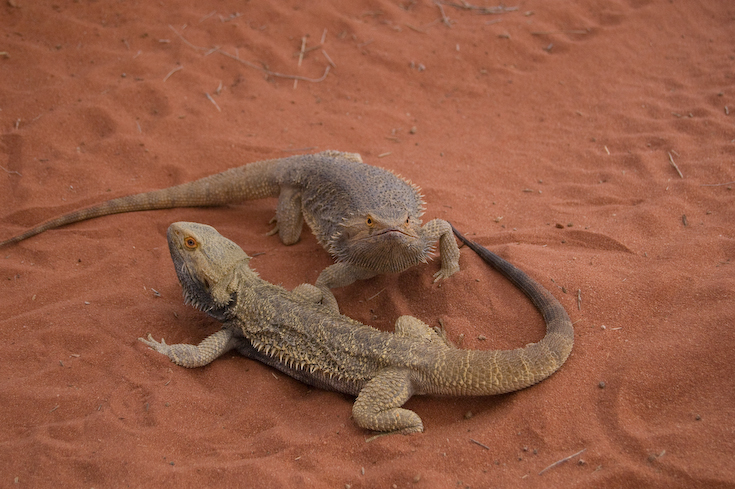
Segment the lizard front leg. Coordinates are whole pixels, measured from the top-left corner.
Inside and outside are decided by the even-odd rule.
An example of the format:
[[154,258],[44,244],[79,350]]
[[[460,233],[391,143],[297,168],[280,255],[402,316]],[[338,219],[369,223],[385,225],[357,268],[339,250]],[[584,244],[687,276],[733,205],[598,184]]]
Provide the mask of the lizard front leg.
[[232,330],[228,329],[223,329],[206,338],[199,345],[179,344],[168,345],[163,338],[160,343],[154,340],[151,334],[148,335],[148,339],[137,338],[142,342],[152,349],[169,357],[172,362],[184,367],[191,368],[203,366],[208,364],[220,356],[236,347],[237,343]]
[[446,279],[459,270],[459,259],[460,253],[451,226],[448,222],[441,219],[435,219],[426,223],[421,229],[422,235],[427,242],[432,243],[439,240],[439,248],[441,260],[441,269],[434,274],[435,282],[441,279]]
[[351,284],[357,280],[364,280],[378,275],[378,273],[364,268],[341,262],[342,263],[336,263],[324,269],[316,280],[315,286],[323,292],[322,303],[334,311],[339,313],[339,310],[336,299],[330,289],[345,286]]

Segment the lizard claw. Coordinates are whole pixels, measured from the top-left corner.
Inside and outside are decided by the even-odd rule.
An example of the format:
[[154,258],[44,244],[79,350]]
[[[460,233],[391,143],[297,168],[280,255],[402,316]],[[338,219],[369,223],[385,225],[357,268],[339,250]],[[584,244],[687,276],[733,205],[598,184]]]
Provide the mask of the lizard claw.
[[441,279],[446,279],[458,271],[459,271],[459,266],[457,266],[450,269],[441,268],[440,270],[433,275],[435,277],[433,282],[435,283]]
[[153,338],[151,334],[149,334],[147,339],[141,337],[137,338],[151,349],[160,353],[167,355],[170,348],[170,346],[166,344],[163,338],[160,343]]
[[269,225],[270,224],[276,223],[273,229],[266,233],[267,236],[271,236],[276,234],[279,233],[279,227],[277,223],[277,219],[275,216],[269,221]]

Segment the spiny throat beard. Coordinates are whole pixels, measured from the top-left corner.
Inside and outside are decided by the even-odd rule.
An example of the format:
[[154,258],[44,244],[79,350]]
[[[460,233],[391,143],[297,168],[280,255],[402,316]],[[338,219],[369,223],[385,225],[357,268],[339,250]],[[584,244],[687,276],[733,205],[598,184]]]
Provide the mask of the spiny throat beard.
[[394,230],[363,238],[343,241],[334,254],[338,261],[347,263],[372,270],[379,273],[391,273],[400,272],[419,263],[427,261],[427,256],[432,252],[431,247],[426,245],[423,239],[407,235],[399,231]]

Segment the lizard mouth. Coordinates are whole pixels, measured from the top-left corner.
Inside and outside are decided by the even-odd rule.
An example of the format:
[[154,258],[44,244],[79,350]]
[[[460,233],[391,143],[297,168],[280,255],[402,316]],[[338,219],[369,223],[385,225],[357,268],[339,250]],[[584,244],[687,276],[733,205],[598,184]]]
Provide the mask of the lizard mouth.
[[416,239],[418,236],[405,231],[398,228],[390,228],[381,230],[371,236],[371,237],[384,236],[386,235],[390,236],[401,235]]

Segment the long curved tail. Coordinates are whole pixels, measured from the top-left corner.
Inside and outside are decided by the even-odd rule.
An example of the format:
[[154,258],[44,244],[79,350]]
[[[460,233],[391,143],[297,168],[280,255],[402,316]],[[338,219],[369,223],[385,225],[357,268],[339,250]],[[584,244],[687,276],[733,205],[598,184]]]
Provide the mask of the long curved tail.
[[447,389],[442,393],[473,395],[492,395],[516,391],[535,384],[551,375],[565,362],[572,350],[574,339],[574,332],[570,317],[560,303],[548,290],[532,279],[524,272],[480,245],[467,239],[452,226],[453,233],[465,244],[509,280],[530,299],[542,316],[546,324],[546,335],[538,342],[513,350],[478,351],[474,350],[455,350],[450,354],[457,357],[462,364],[471,366],[464,381]]
[[73,223],[112,214],[171,208],[216,206],[279,195],[279,189],[275,179],[274,165],[283,160],[266,160],[252,163],[194,181],[163,189],[116,198],[87,208],[78,210],[47,221],[20,234],[0,242],[0,247],[21,241],[45,231]]

